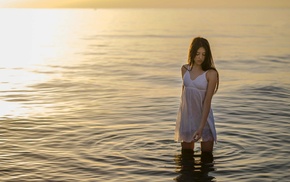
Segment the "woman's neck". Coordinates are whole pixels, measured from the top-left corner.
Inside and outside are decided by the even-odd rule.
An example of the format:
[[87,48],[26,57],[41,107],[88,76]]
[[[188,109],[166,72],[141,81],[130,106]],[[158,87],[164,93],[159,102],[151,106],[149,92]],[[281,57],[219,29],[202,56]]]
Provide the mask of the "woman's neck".
[[202,70],[202,69],[201,65],[194,64],[191,66],[192,70],[194,70],[198,71]]

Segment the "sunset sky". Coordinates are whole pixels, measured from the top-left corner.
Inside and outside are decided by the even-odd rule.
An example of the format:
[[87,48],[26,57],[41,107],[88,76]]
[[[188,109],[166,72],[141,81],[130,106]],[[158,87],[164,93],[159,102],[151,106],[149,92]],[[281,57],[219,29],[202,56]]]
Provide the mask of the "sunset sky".
[[269,0],[177,0],[116,0],[0,0],[0,7],[5,8],[290,8],[290,0],[275,0],[277,1]]

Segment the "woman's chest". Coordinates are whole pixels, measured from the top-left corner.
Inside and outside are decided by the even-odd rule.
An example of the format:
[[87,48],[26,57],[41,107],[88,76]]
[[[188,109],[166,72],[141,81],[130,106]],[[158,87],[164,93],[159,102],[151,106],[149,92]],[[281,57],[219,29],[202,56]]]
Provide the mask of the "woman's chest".
[[207,88],[208,83],[206,77],[206,72],[198,76],[193,80],[190,78],[190,75],[188,71],[187,71],[184,76],[183,79],[183,83],[185,87],[191,87],[201,90],[206,90]]

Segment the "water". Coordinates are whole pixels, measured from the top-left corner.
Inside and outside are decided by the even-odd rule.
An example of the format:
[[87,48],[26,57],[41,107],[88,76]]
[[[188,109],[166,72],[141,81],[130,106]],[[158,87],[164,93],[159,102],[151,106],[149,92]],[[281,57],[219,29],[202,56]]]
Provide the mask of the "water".
[[[4,10],[0,12],[1,26],[0,93],[1,119],[0,136],[0,181],[178,181],[289,181],[290,164],[289,155],[290,145],[289,125],[290,89],[289,71],[290,63],[290,23],[288,19],[290,13],[288,9],[227,10],[169,9],[135,9],[59,10]],[[213,99],[213,106],[218,134],[218,143],[214,148],[213,155],[202,156],[198,144],[193,155],[181,153],[180,144],[173,141],[176,114],[180,99],[181,89],[180,66],[186,62],[188,49],[191,39],[196,36],[204,36],[210,41],[215,61],[220,74],[220,89]]]

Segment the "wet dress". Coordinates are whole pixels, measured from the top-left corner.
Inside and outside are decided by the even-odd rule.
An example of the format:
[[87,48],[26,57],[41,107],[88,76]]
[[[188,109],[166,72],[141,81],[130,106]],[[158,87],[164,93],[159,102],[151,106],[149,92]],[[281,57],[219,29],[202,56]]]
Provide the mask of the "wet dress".
[[[183,87],[181,97],[180,106],[177,115],[175,131],[175,141],[180,142],[189,142],[193,141],[193,135],[198,129],[201,123],[203,106],[203,102],[205,98],[208,82],[206,76],[207,71],[197,77],[196,79],[192,80],[190,77],[190,68],[187,64],[187,70],[183,76]],[[205,142],[208,141],[216,141],[217,139],[215,126],[213,112],[211,108],[210,109],[208,117],[207,122],[204,127],[202,134],[201,141]]]

